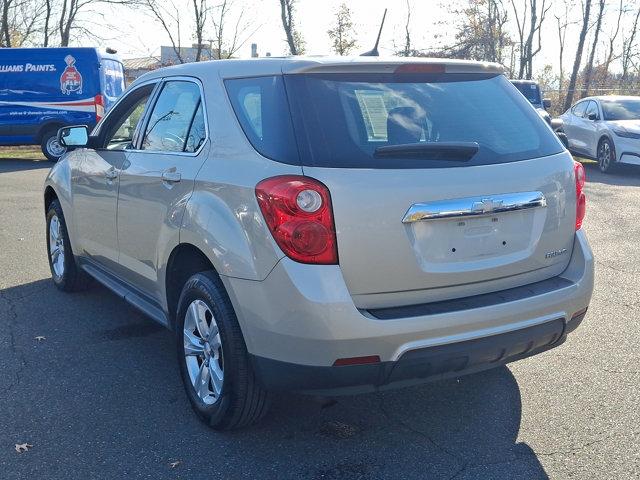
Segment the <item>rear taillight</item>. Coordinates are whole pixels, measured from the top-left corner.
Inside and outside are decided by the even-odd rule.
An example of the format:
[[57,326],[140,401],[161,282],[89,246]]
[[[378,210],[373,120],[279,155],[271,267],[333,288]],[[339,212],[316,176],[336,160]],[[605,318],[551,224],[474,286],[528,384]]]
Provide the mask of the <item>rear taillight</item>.
[[269,178],[262,181],[256,186],[256,197],[261,210],[270,231],[277,244],[288,257],[298,262],[310,264],[338,264],[336,236],[330,194],[328,188],[317,180],[305,176],[287,175]]
[[575,231],[579,230],[582,226],[583,221],[586,211],[586,198],[583,190],[584,188],[586,176],[584,168],[582,164],[574,160],[574,171],[576,191],[576,216]]
[[103,95],[99,94],[95,96],[94,100],[96,115],[96,121],[98,122],[103,118],[105,113],[104,104],[104,100]]

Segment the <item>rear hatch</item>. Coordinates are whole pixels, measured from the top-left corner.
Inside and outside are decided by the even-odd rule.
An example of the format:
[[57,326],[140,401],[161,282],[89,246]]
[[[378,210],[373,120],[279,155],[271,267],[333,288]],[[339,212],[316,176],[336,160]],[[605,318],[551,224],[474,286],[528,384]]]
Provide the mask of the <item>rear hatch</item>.
[[380,72],[342,65],[328,72],[323,68],[283,75],[303,173],[321,181],[330,189],[337,235],[339,264],[355,304],[361,308],[390,307],[476,295],[540,281],[562,273],[569,261],[575,232],[575,188],[572,159],[525,98],[499,72],[455,66],[455,74],[435,64],[412,64],[380,68]]

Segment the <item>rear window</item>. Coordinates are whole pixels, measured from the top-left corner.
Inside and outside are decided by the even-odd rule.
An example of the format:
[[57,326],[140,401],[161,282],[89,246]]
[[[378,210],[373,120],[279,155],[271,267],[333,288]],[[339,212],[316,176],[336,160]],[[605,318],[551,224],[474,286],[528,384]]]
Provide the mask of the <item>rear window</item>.
[[[503,163],[545,156],[561,152],[562,146],[535,111],[503,75],[425,74],[306,74],[283,76],[301,163],[306,166],[353,168],[436,168]],[[266,104],[261,106],[261,121],[236,99],[231,99],[242,126],[249,139],[260,135],[260,141],[281,144],[287,142],[286,132],[292,129],[284,104],[274,105],[273,98],[285,99],[278,80],[272,80],[271,86],[281,89],[279,93],[261,86],[261,99],[270,98],[279,115],[270,115],[270,123],[265,122]],[[428,149],[395,154],[391,151],[379,156],[379,147],[413,144],[478,143],[478,151],[470,158],[444,159]],[[235,82],[244,82],[245,89],[260,79],[228,80],[228,88]],[[281,160],[277,152],[273,152],[275,160]],[[270,139],[270,134],[281,135]],[[268,123],[270,131],[263,129]]]
[[104,77],[104,94],[107,98],[107,102],[112,103],[121,95],[125,88],[123,65],[118,61],[107,59],[102,59],[101,66]]

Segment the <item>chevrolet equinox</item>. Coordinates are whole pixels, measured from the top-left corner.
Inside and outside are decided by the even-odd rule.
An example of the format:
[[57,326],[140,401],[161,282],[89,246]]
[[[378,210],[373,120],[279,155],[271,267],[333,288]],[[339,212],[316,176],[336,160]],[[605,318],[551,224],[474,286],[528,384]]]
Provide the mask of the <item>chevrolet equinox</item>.
[[61,128],[58,141],[71,150],[51,169],[44,186],[48,256],[54,284],[64,292],[80,289],[90,276],[153,319],[177,332],[177,358],[186,393],[196,413],[214,429],[238,428],[257,421],[266,413],[271,391],[284,390],[323,395],[351,394],[409,385],[483,370],[540,353],[563,343],[584,318],[593,288],[593,256],[581,226],[585,212],[584,171],[496,64],[436,59],[318,58],[293,57],[193,63],[151,71],[134,82],[91,133],[85,125]]

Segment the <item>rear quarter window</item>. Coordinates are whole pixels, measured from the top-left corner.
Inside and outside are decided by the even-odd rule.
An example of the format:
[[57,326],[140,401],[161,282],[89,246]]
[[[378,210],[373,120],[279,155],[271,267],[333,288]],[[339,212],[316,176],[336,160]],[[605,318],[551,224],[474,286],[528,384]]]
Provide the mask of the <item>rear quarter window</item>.
[[242,129],[255,150],[265,157],[285,163],[299,165],[299,158],[290,114],[282,76],[270,76],[250,78],[225,80],[225,84],[233,109]]

